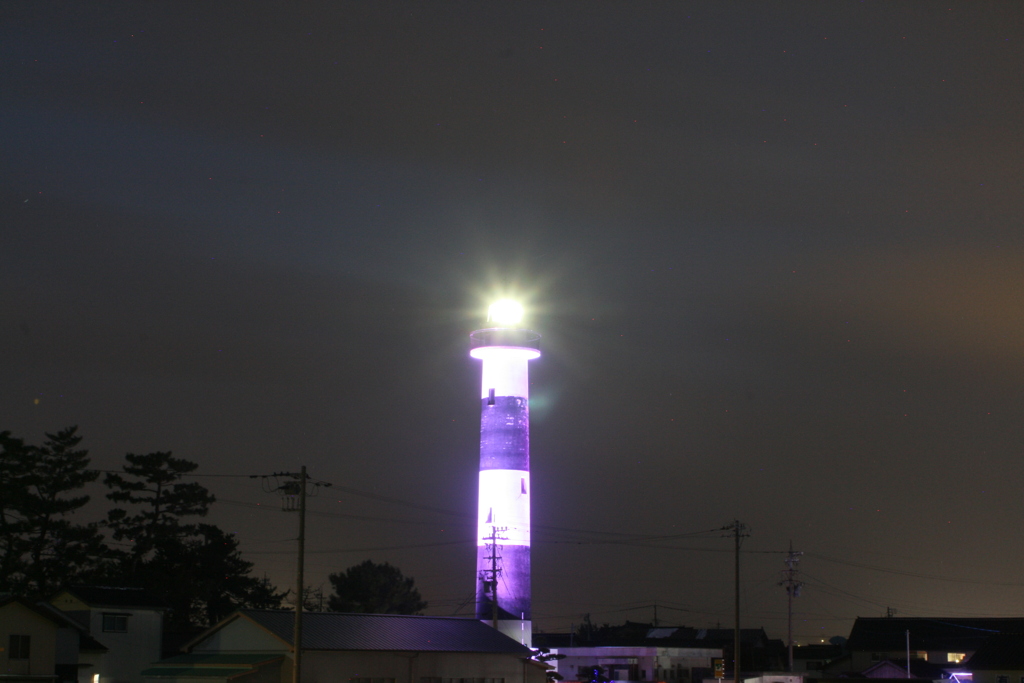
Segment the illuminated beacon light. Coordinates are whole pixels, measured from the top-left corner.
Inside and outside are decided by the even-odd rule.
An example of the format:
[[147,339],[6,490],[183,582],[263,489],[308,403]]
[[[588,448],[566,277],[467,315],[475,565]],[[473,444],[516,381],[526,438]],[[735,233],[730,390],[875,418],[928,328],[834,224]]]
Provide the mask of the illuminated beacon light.
[[503,325],[514,325],[520,322],[523,316],[523,308],[519,303],[506,299],[495,302],[488,308],[488,320],[495,323]]

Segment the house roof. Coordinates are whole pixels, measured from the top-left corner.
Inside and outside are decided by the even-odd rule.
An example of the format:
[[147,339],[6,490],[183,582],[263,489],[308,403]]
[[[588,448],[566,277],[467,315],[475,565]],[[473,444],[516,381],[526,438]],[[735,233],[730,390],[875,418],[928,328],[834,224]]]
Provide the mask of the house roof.
[[237,675],[249,673],[253,670],[251,667],[241,668],[186,668],[164,667],[152,667],[142,671],[141,675],[147,677],[198,678],[230,678]]
[[228,666],[265,664],[283,658],[280,654],[250,653],[216,654],[206,653],[188,653],[171,657],[160,661],[159,665],[163,667],[176,666],[180,667],[197,665],[212,666]]
[[1008,671],[1024,671],[1024,634],[1000,634],[986,639],[966,664],[966,668],[972,671],[1001,670]]
[[44,602],[32,602],[22,598],[8,594],[0,594],[0,607],[16,602],[52,622],[58,627],[71,628],[79,632],[79,651],[105,652],[109,649],[88,634],[84,627],[58,609]]
[[91,607],[120,607],[124,608],[137,607],[144,607],[162,609],[166,607],[163,602],[142,588],[113,586],[98,586],[72,585],[64,589]]
[[226,679],[253,672],[260,666],[283,660],[283,655],[263,654],[254,653],[252,654],[185,654],[162,660],[155,666],[142,670],[141,675],[147,677],[198,678],[222,678]]
[[0,607],[13,603],[17,603],[45,618],[52,622],[59,627],[63,627],[72,628],[81,633],[85,633],[85,629],[81,625],[58,610],[45,603],[33,602],[20,597],[8,594],[0,595]]
[[[876,663],[859,673],[868,678],[903,678],[904,676],[897,673],[907,671],[906,659],[888,659]],[[935,680],[945,678],[949,675],[943,667],[937,664],[920,659],[910,659],[910,673],[913,678]],[[880,676],[879,673],[895,673],[891,676]]]
[[[480,621],[468,618],[316,612],[304,612],[303,618],[302,648],[312,650],[416,651],[480,652],[530,655],[528,648]],[[191,642],[194,645],[237,618],[246,618],[261,626],[288,645],[292,644],[294,620],[294,612],[283,610],[253,610],[245,609],[238,612]]]
[[848,646],[851,650],[866,651],[902,651],[906,646],[906,634],[909,630],[910,650],[941,650],[966,653],[976,651],[985,639],[997,633],[1024,633],[1024,619],[1018,618],[907,618],[885,617],[873,618],[857,617],[848,641]]

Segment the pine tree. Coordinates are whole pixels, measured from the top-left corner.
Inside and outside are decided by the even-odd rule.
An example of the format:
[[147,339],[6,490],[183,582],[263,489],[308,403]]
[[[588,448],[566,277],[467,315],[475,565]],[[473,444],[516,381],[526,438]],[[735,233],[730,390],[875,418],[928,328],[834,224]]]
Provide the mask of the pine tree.
[[128,503],[137,508],[134,514],[123,508],[115,508],[108,512],[107,523],[115,540],[129,541],[132,545],[128,553],[132,570],[137,570],[143,562],[150,559],[158,547],[179,542],[196,531],[197,525],[182,521],[188,517],[204,517],[216,498],[198,482],[180,482],[181,478],[197,469],[198,465],[187,460],[173,458],[171,452],[155,452],[143,455],[125,454],[124,476],[116,473],[107,474],[103,483],[112,490],[106,497],[117,503]]
[[27,563],[25,558],[27,521],[25,510],[28,487],[27,479],[31,471],[29,451],[23,440],[11,436],[9,431],[0,432],[0,592],[15,592],[20,589]]
[[31,597],[41,597],[53,592],[63,584],[82,580],[95,572],[109,555],[104,539],[96,524],[76,524],[70,517],[89,502],[90,496],[80,493],[84,486],[98,478],[98,472],[89,469],[90,460],[87,450],[77,448],[83,437],[77,435],[77,427],[69,427],[54,434],[47,433],[43,446],[31,446],[5,432],[0,437],[0,524],[3,557],[0,561],[0,580],[6,589]]
[[362,563],[349,568],[343,573],[330,574],[329,579],[335,591],[329,598],[329,608],[333,611],[388,614],[420,614],[428,605],[423,600],[411,577],[405,577],[399,569],[387,563],[379,564],[367,560]]
[[107,523],[115,539],[129,541],[132,548],[123,555],[118,580],[145,588],[168,606],[167,627],[169,631],[182,631],[197,625],[205,626],[215,623],[239,607],[267,608],[279,606],[282,597],[272,585],[249,575],[253,564],[243,559],[238,550],[238,540],[214,525],[194,522],[187,518],[204,517],[216,498],[201,484],[179,480],[197,469],[197,463],[171,457],[171,452],[156,452],[145,455],[127,454],[123,474],[109,474],[103,482],[113,490],[106,496],[112,501],[129,504],[132,509],[116,508],[108,512]]

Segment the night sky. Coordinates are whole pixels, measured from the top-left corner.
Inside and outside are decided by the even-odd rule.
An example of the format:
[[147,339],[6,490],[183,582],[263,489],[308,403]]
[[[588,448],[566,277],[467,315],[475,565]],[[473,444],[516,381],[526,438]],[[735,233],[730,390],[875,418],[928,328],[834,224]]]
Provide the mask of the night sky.
[[[311,585],[366,558],[393,563],[415,578],[434,614],[472,614],[479,423],[479,363],[468,356],[468,336],[498,294],[520,297],[545,355],[531,364],[534,630],[565,630],[588,612],[595,623],[652,620],[699,627],[732,625],[732,541],[716,530],[737,519],[752,527],[743,547],[743,623],[785,638],[784,551],[792,540],[807,587],[795,604],[798,642],[848,634],[854,616],[1021,616],[1024,494],[1024,5],[1018,2],[401,3],[50,3],[4,2],[0,18],[0,427],[36,443],[48,432],[77,423],[98,469],[118,468],[125,453],[171,450],[210,475],[247,475],[300,468],[335,486],[310,501],[307,571]],[[199,478],[218,498],[210,519],[238,536],[245,556],[282,588],[292,585],[296,518],[246,476]],[[107,509],[98,486],[91,515]]]

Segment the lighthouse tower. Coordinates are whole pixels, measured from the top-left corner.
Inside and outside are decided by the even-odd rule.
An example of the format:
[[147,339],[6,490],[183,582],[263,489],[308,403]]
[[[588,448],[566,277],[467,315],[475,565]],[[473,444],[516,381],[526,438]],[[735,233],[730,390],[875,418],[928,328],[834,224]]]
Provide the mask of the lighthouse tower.
[[528,362],[540,356],[538,334],[518,326],[522,316],[522,308],[509,300],[491,305],[488,321],[496,326],[471,333],[471,357],[482,360],[480,458],[477,548],[476,617],[522,643],[531,647],[530,508]]

